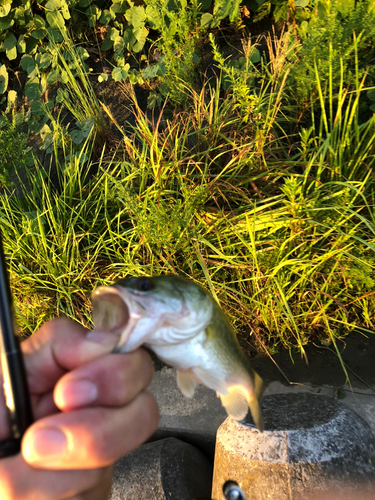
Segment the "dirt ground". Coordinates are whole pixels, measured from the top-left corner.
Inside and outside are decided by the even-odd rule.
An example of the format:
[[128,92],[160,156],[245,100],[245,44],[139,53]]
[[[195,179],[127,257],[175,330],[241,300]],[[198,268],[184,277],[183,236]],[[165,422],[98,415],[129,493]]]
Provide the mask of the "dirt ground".
[[[316,386],[325,385],[335,386],[339,390],[346,382],[346,378],[333,345],[329,347],[309,345],[305,348],[309,365],[303,360],[298,352],[291,353],[285,349],[272,356],[274,362],[264,353],[260,353],[252,359],[252,365],[266,383],[276,380],[286,384],[289,383],[277,367],[275,363],[279,366],[291,383],[309,383]],[[365,389],[369,386],[375,388],[375,334],[367,337],[353,331],[343,342],[336,342],[346,366],[353,389]]]

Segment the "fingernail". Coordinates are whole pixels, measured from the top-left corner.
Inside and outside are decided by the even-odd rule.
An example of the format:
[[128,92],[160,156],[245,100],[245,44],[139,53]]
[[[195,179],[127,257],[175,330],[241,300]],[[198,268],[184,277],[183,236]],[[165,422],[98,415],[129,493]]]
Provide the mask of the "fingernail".
[[57,428],[49,427],[42,427],[44,428],[37,429],[26,434],[23,445],[23,455],[26,461],[30,463],[40,462],[40,460],[63,455],[67,448],[67,442],[65,434]]
[[75,407],[79,407],[87,405],[95,401],[98,395],[98,390],[96,385],[91,380],[84,380],[72,380],[65,383],[60,390],[55,393],[55,403],[60,409],[68,407],[70,408]]

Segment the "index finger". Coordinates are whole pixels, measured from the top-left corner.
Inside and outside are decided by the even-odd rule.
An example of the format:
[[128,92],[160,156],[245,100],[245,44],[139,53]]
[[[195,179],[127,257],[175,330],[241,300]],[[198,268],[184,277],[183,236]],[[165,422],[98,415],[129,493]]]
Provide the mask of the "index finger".
[[20,345],[24,354],[25,365],[31,394],[43,394],[53,389],[57,381],[66,373],[100,356],[111,352],[118,339],[116,335],[98,332],[91,332],[71,320],[64,318],[58,318],[46,323],[34,334]]

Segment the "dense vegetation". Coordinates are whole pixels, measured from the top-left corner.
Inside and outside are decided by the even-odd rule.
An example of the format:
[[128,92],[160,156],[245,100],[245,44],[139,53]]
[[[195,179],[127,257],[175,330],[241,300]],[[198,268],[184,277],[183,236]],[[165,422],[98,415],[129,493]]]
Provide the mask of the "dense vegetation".
[[[372,1],[286,0],[231,2],[146,0],[139,6],[130,1],[52,0],[35,3],[23,0],[5,0],[0,8],[0,90],[4,112],[0,124],[1,176],[0,217],[21,332],[27,335],[48,318],[64,313],[90,326],[90,293],[95,286],[129,275],[176,273],[191,277],[210,289],[243,335],[253,335],[272,352],[280,346],[297,347],[303,354],[307,342],[334,343],[355,328],[366,334],[373,333],[375,318],[375,287],[374,162],[375,112],[374,63],[375,6]],[[98,86],[116,85],[116,92],[126,94],[129,103],[128,118],[120,123],[110,102],[98,97]],[[260,37],[251,37],[251,31],[264,31]]]

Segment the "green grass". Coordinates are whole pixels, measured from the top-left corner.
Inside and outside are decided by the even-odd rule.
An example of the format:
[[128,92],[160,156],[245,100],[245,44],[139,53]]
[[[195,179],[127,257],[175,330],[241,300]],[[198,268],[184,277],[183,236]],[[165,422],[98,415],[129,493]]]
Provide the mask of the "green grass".
[[[16,302],[21,334],[27,335],[48,318],[64,313],[91,327],[90,292],[97,286],[128,275],[179,274],[192,278],[210,289],[230,317],[239,333],[256,335],[271,353],[283,346],[298,349],[302,354],[308,342],[334,343],[355,328],[368,335],[374,330],[375,242],[373,165],[374,161],[375,115],[363,123],[360,114],[361,97],[367,92],[365,79],[357,77],[351,87],[344,86],[343,73],[337,87],[330,81],[323,85],[316,70],[319,106],[311,107],[303,129],[292,114],[288,94],[289,63],[279,54],[267,64],[252,66],[258,85],[245,87],[248,75],[234,74],[231,87],[223,93],[221,78],[204,83],[200,92],[185,85],[186,107],[162,113],[156,123],[151,123],[134,100],[136,126],[125,134],[110,160],[104,145],[99,155],[97,133],[93,130],[78,148],[68,141],[53,140],[56,175],[47,172],[36,162],[22,194],[9,191],[0,196],[0,219]],[[78,92],[74,90],[68,94],[69,110],[88,106],[87,100],[78,101]],[[108,108],[99,106],[88,89],[92,110]],[[221,60],[221,70],[225,77],[227,62]],[[65,129],[55,116],[55,128]]]

